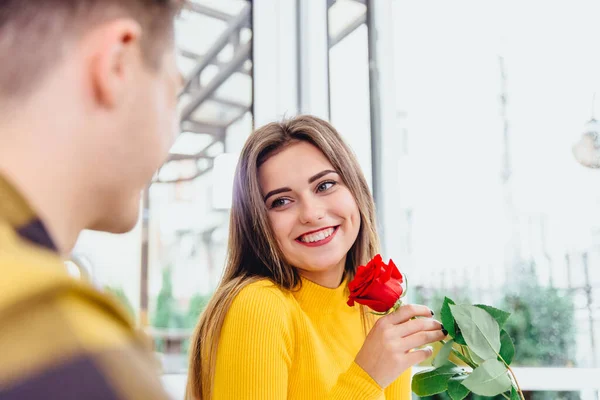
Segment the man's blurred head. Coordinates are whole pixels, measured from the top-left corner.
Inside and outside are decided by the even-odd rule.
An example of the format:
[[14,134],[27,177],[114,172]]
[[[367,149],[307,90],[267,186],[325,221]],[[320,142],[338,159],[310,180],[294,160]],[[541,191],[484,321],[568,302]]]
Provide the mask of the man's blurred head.
[[[8,129],[0,132],[0,142],[22,150],[27,140],[34,146],[37,141],[47,147],[45,151],[60,154],[75,180],[85,181],[98,206],[97,214],[86,228],[117,232],[130,230],[137,220],[140,192],[165,159],[177,128],[177,93],[181,84],[175,63],[173,21],[182,0],[0,0],[0,125],[18,127],[18,135]],[[46,168],[61,168],[57,164]]]

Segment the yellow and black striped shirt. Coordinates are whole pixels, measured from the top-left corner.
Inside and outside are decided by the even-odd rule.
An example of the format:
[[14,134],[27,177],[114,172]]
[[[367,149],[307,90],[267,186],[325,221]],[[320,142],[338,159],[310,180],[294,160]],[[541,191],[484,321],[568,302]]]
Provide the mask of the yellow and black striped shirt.
[[156,363],[146,345],[147,341],[137,332],[131,320],[116,302],[97,291],[89,285],[71,278],[68,274],[44,225],[14,188],[0,176],[0,400],[35,399],[64,400],[87,399],[95,400],[138,399],[152,400],[169,398],[160,385]]

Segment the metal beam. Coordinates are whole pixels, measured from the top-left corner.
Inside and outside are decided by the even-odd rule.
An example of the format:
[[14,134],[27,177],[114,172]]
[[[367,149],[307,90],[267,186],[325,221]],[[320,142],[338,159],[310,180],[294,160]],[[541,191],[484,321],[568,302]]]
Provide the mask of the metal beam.
[[[338,0],[327,0],[328,8],[332,7],[337,1]],[[352,0],[358,3],[362,4],[366,6],[367,4],[367,0]]]
[[199,177],[213,168],[214,162],[214,157],[208,156],[208,152],[211,147],[216,144],[220,142],[225,146],[225,138],[224,133],[221,137],[215,138],[212,142],[199,152],[195,154],[191,155],[179,154],[171,154],[168,159],[167,163],[173,161],[206,159],[209,163],[209,165],[203,169],[199,169],[196,164],[197,172],[190,177],[182,178],[174,180],[167,180],[163,181],[158,178],[159,174],[156,175],[156,179],[152,183],[177,183],[191,181]]
[[197,3],[190,1],[186,1],[184,4],[184,8],[188,10],[214,18],[225,21],[231,20],[233,16],[224,12],[217,10],[202,4]]
[[[189,50],[179,49],[179,53],[182,57],[196,61],[201,62],[206,56],[200,55]],[[239,72],[252,77],[252,71],[245,68],[242,64],[242,66],[237,72]],[[216,58],[210,62],[209,65],[214,65],[218,67],[222,67],[225,63],[219,61]]]
[[203,134],[208,134],[214,136],[223,136],[226,126],[222,126],[209,124],[191,120],[181,120],[180,127],[181,131]]
[[195,173],[191,176],[183,178],[179,178],[174,180],[166,180],[164,181],[157,178],[158,179],[153,182],[153,184],[173,184],[192,181],[203,175],[212,169],[214,164],[214,160],[211,159],[210,161],[209,159],[210,165],[203,169],[198,169],[196,173]]
[[234,72],[238,70],[249,57],[251,52],[251,43],[245,43],[238,51],[230,62],[220,70],[218,74],[200,91],[192,99],[184,109],[182,113],[182,119],[187,120],[200,105],[220,87],[222,83],[226,81]]
[[250,106],[249,106],[244,109],[240,111],[240,113],[230,120],[227,124],[227,126],[229,126],[233,124],[242,118],[247,112],[251,111],[252,107]]
[[174,153],[170,154],[168,161],[191,160],[208,159],[212,160],[214,157],[208,156],[208,152],[211,147],[218,143],[222,143],[224,147],[225,134],[224,132],[221,136],[213,138],[213,140],[200,151],[194,154],[186,154]]
[[[220,104],[223,105],[230,107],[234,109],[244,110],[248,109],[249,105],[233,100],[229,99],[219,96],[211,96],[210,100]],[[193,96],[198,95],[201,90],[194,90],[196,91],[189,92],[187,93]]]
[[341,31],[336,35],[330,38],[329,47],[331,48],[340,42],[349,35],[362,25],[366,23],[367,19],[366,13],[364,13],[358,17],[350,23]]
[[140,327],[145,329],[149,324],[149,306],[149,255],[150,221],[150,185],[143,191],[142,220],[141,228],[142,234],[141,246],[140,275],[140,306],[139,323]]
[[210,159],[212,158],[205,155],[201,152],[199,153],[193,154],[173,153],[169,154],[168,160],[167,162],[175,161],[188,160]]
[[252,106],[245,104],[243,104],[243,103],[228,99],[218,96],[212,96],[211,100],[223,105],[225,105],[229,107],[241,110],[246,110]]
[[200,75],[207,65],[211,64],[217,56],[229,42],[233,33],[240,30],[244,25],[250,21],[250,16],[251,6],[248,5],[233,19],[229,23],[226,29],[221,34],[206,53],[201,61],[194,69],[187,79],[183,89],[183,93],[188,89],[192,81]]
[[203,58],[203,56],[194,52],[179,48],[181,49],[178,49],[179,54],[184,57],[190,59],[197,61]]

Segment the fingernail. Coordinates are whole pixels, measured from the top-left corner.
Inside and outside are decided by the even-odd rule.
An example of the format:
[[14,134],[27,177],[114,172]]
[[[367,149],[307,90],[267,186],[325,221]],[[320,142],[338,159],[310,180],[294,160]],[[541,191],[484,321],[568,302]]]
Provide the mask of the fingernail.
[[433,310],[430,310],[431,315],[434,316],[435,315]]
[[443,334],[447,336],[448,335],[448,331],[442,326],[442,330],[441,328]]

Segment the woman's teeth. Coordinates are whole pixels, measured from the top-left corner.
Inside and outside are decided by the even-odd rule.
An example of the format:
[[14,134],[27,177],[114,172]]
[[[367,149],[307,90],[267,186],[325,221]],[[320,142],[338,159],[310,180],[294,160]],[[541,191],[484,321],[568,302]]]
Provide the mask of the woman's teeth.
[[323,240],[332,235],[334,231],[334,228],[328,228],[321,231],[314,233],[301,236],[300,241],[308,243],[315,242]]

